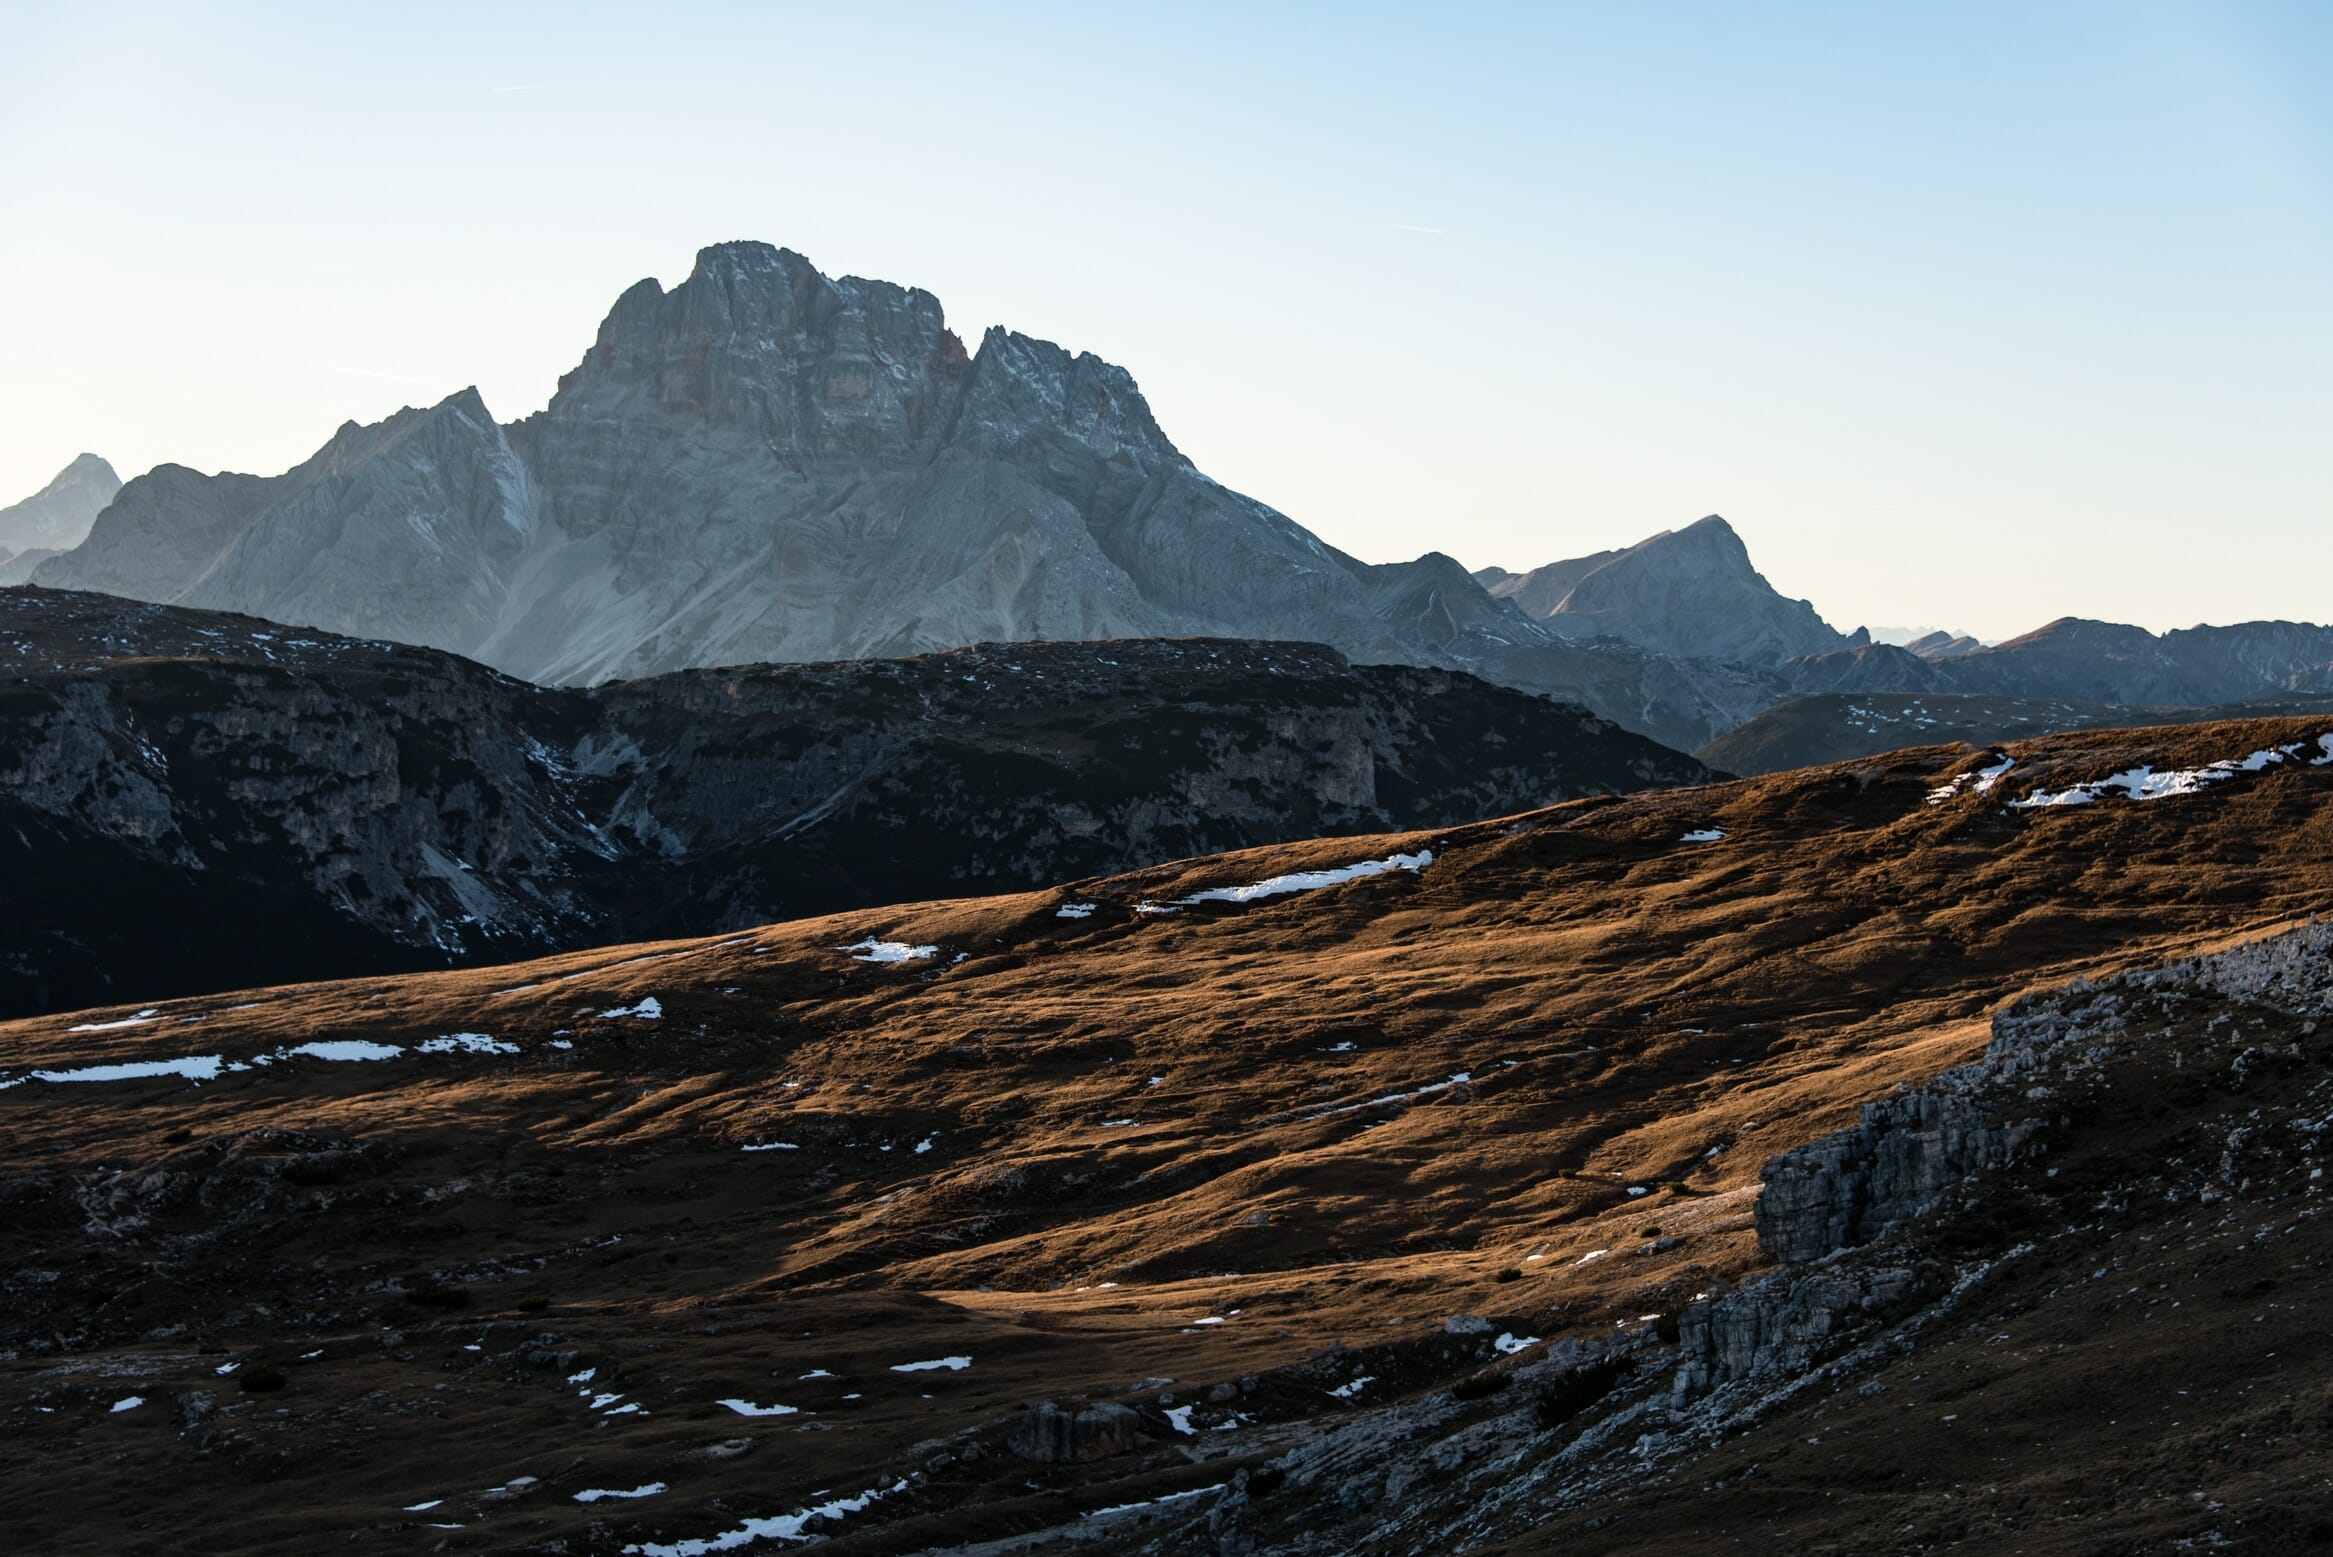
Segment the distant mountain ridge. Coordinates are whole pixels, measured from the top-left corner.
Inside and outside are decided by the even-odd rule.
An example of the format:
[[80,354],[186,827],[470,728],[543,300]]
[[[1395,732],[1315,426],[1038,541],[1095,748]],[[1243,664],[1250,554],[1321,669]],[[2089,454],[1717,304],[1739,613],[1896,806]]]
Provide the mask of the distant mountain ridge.
[[80,543],[123,485],[112,466],[100,456],[83,452],[38,492],[0,510],[0,586],[26,582],[38,564]]
[[1608,634],[1666,654],[1758,664],[1821,654],[1870,642],[1868,631],[1843,635],[1824,622],[1809,601],[1783,598],[1752,565],[1745,545],[1722,517],[1712,514],[1679,531],[1664,531],[1632,547],[1546,565],[1521,575],[1490,567],[1472,575],[1496,598],[1509,599],[1528,614],[1567,638]]
[[2333,626],[2271,621],[2181,629],[2158,635],[2136,626],[2068,617],[1990,647],[1962,638],[1925,646],[1865,645],[1793,662],[1784,671],[1805,692],[1977,693],[2146,707],[2201,708],[2290,695],[2333,691]]
[[204,607],[449,649],[542,684],[588,683],[693,666],[894,656],[978,642],[1193,634],[1327,642],[1358,661],[1465,669],[1503,684],[1582,701],[1670,744],[1693,744],[1771,699],[1755,675],[1699,668],[1619,640],[1572,641],[1489,596],[1448,556],[1371,566],[1334,549],[1275,511],[1206,479],[1168,439],[1125,370],[997,327],[968,352],[929,293],[874,280],[825,277],[799,255],[755,242],[708,247],[679,287],[644,281],[624,293],[545,411],[504,427],[472,389],[369,427],[346,425],[318,454],[281,477],[209,476],[167,465],[129,484],[81,547],[38,568],[38,583]]
[[825,275],[792,251],[744,241],[707,247],[677,287],[646,280],[625,291],[543,412],[501,425],[474,388],[368,426],[349,423],[299,467],[270,478],[163,466],[123,486],[73,549],[0,562],[0,578],[250,614],[290,624],[450,650],[542,685],[588,684],[685,668],[899,656],[986,642],[1197,636],[1326,643],[1356,662],[1437,667],[1584,704],[1627,728],[1687,751],[1793,697],[1818,692],[1976,692],[2103,703],[2200,706],[2288,695],[2333,683],[2333,633],[2305,624],[2252,623],[2165,635],[2070,619],[1993,647],[1937,634],[1901,649],[1842,632],[1770,585],[1718,515],[1630,546],[1510,574],[1430,552],[1407,563],[1366,564],[1197,470],[1160,427],[1130,374],[1098,358],[994,327],[969,351],[930,293],[881,281]]
[[1747,776],[1836,763],[1911,748],[1951,744],[1988,747],[2080,730],[2168,726],[2317,714],[2333,718],[2333,693],[2305,693],[2204,707],[2162,707],[2014,697],[1980,693],[1816,693],[1784,702],[1716,738],[1694,754],[1714,767]]

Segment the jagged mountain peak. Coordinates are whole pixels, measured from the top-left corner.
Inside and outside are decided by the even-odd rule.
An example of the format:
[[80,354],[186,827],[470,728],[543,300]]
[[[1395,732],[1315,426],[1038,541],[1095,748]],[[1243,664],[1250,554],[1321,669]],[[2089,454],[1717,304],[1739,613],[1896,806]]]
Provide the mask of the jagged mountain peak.
[[1763,582],[1750,557],[1747,545],[1732,525],[1720,515],[1712,514],[1676,529],[1660,531],[1632,547],[1622,549],[1619,555],[1658,556],[1673,558],[1689,556],[1702,559],[1709,565],[1727,567]]
[[1713,513],[1673,531],[1664,532],[1644,544],[1649,545],[1656,541],[1688,543],[1738,556],[1744,564],[1748,563],[1748,548],[1734,527],[1721,515]]
[[942,305],[931,293],[886,282],[824,275],[804,255],[764,243],[730,242],[702,249],[688,278],[668,291],[651,279],[632,286],[613,305],[584,359],[563,378],[545,416],[605,420],[655,414],[755,439],[795,466],[911,456],[938,423],[969,362],[961,341],[946,325]]
[[973,359],[962,405],[950,434],[951,441],[972,441],[994,448],[997,438],[1016,445],[1031,435],[1066,435],[1107,459],[1122,456],[1143,462],[1189,468],[1189,463],[1157,423],[1133,376],[1125,369],[1088,352],[1072,352],[1056,343],[991,325]]
[[[709,244],[676,285],[644,280],[622,292],[545,410],[500,428],[473,389],[339,434],[284,476],[149,477],[81,549],[32,565],[38,583],[263,615],[279,621],[451,649],[536,682],[587,683],[678,668],[893,655],[981,642],[1195,635],[1326,641],[1359,661],[1467,669],[1514,687],[1586,702],[1654,738],[1691,746],[1772,699],[1730,666],[1714,680],[1583,616],[1578,634],[1550,632],[1441,557],[1374,566],[1337,551],[1287,517],[1202,475],[1161,428],[1133,373],[1100,357],[997,326],[969,352],[929,291],[823,271],[802,254],[761,241]],[[1662,543],[1682,558],[1732,539],[1722,523]],[[1720,576],[1747,565],[1724,557],[1667,572]],[[1772,665],[1784,656],[1764,640],[1745,645]],[[1682,632],[1694,653],[1723,651]]]

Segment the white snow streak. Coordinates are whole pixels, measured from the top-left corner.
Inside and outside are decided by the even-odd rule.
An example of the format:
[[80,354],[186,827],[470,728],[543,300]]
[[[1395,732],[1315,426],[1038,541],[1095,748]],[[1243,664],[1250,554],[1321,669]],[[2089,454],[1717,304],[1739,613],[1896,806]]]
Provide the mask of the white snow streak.
[[2002,777],[2015,767],[2017,758],[1995,752],[2001,759],[1996,765],[1977,771],[1958,775],[1944,785],[1929,791],[1926,802],[1930,805],[1941,805],[1955,797],[1965,787],[1979,794],[1989,793]]
[[380,1061],[392,1059],[404,1051],[398,1046],[379,1044],[364,1040],[324,1040],[301,1045],[278,1051],[279,1057],[306,1057],[332,1062]]
[[512,1055],[520,1052],[518,1045],[500,1041],[487,1034],[466,1032],[439,1036],[416,1045],[416,1053],[463,1053]]
[[0,1083],[0,1091],[32,1079],[53,1083],[104,1082],[174,1076],[197,1081],[214,1080],[222,1073],[225,1063],[221,1055],[210,1055],[153,1061],[99,1065],[66,1070],[36,1070],[23,1077]]
[[1227,1484],[1218,1484],[1164,1495],[1158,1498],[1120,1505],[1114,1505],[1097,1510],[1084,1517],[1098,1520],[1187,1500],[1222,1491]]
[[912,945],[904,942],[878,940],[871,937],[858,943],[837,949],[855,954],[852,960],[867,963],[899,963],[933,957],[939,949],[936,945]]
[[887,1489],[874,1488],[853,1498],[835,1499],[779,1517],[748,1519],[735,1528],[707,1538],[692,1538],[672,1542],[632,1544],[623,1549],[627,1557],[708,1557],[711,1553],[736,1549],[764,1539],[802,1541],[806,1527],[820,1520],[839,1521],[847,1515],[861,1512],[883,1497],[906,1490],[908,1483],[903,1480]]
[[798,1408],[784,1404],[758,1405],[741,1398],[725,1398],[716,1401],[741,1416],[752,1417],[770,1417],[800,1414]]
[[146,1008],[129,1017],[109,1022],[79,1024],[65,1029],[69,1033],[83,1033],[114,1031],[147,1024],[161,1019],[156,1008]]
[[1322,889],[1394,871],[1420,872],[1434,861],[1432,850],[1422,850],[1412,854],[1397,854],[1384,859],[1370,860],[1332,869],[1296,872],[1237,887],[1205,889],[1163,904],[1144,902],[1136,904],[1137,912],[1158,913],[1210,901],[1245,903],[1284,894]]
[[2041,790],[2009,803],[2012,809],[2049,808],[2091,804],[2116,791],[2136,802],[2196,794],[2239,773],[2256,773],[2285,762],[2303,747],[2296,745],[2259,750],[2239,759],[2225,760],[2194,769],[2160,772],[2145,764],[2092,782],[2073,785],[2058,791]]

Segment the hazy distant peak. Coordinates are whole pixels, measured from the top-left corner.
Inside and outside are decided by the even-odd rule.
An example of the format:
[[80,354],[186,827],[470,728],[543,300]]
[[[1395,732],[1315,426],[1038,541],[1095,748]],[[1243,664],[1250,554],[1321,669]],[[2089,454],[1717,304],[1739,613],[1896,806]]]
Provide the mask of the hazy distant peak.
[[1783,598],[1753,566],[1745,542],[1723,516],[1711,514],[1678,529],[1661,531],[1627,548],[1548,564],[1522,575],[1485,569],[1474,576],[1494,596],[1507,599],[1550,628],[1569,637],[1613,636],[1664,653],[1692,658],[1767,663],[1829,652],[1862,641],[1839,633],[1820,618],[1808,601]]
[[85,538],[97,515],[110,503],[123,484],[109,462],[93,453],[81,453],[34,495],[0,510],[0,552],[9,553],[69,549]]

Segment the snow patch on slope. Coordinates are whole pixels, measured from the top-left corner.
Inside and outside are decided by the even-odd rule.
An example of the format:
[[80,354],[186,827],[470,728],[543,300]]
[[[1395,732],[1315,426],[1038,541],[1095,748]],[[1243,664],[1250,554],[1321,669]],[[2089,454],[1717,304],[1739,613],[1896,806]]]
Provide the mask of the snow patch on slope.
[[1323,889],[1394,871],[1419,872],[1435,860],[1431,849],[1328,869],[1296,872],[1237,887],[1205,889],[1163,904],[1142,901],[1135,906],[1138,912],[1155,914],[1210,901],[1245,903],[1279,895]]
[[879,940],[871,938],[838,949],[855,954],[851,960],[868,963],[900,963],[933,957],[939,949],[936,945],[912,945],[904,942]]
[[2150,765],[2141,765],[2092,782],[2073,785],[2059,791],[2039,790],[2010,803],[2011,808],[2023,810],[2091,804],[2115,792],[2135,801],[2150,801],[2199,793],[2239,773],[2257,773],[2286,762],[2304,747],[2296,743],[2282,747],[2258,750],[2242,758],[2224,760],[2196,769],[2157,771]]

